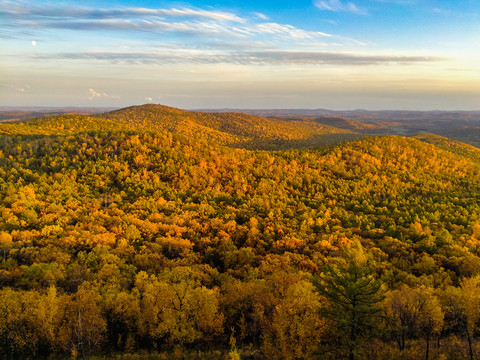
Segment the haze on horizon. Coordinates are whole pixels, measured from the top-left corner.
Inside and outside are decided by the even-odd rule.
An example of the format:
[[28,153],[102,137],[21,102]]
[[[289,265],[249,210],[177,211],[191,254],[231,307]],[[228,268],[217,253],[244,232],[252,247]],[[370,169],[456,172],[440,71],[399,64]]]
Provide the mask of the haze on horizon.
[[308,0],[284,1],[252,0],[136,1],[124,0],[98,1],[0,0],[1,77],[0,106],[54,106],[119,107],[150,102],[183,108],[295,108],[433,110],[480,110],[480,49],[478,45],[480,2],[476,0],[455,1],[439,0]]

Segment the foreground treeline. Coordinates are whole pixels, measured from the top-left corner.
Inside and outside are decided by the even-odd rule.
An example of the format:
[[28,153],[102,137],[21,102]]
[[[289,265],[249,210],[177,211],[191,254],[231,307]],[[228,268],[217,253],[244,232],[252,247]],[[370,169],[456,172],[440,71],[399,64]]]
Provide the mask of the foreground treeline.
[[5,135],[0,138],[0,357],[6,359],[71,356],[146,351],[202,357],[214,350],[219,358],[317,359],[473,359],[479,355],[480,283],[480,166],[475,161],[412,139],[397,137],[372,138],[324,149],[280,152],[257,152],[231,149],[170,134],[110,131],[66,136]]
[[262,263],[255,279],[237,279],[204,266],[177,266],[149,276],[144,270],[134,276],[133,283],[126,290],[122,285],[121,271],[108,261],[118,261],[118,257],[105,251],[100,279],[84,282],[71,294],[52,286],[44,290],[14,290],[8,287],[0,291],[1,339],[2,358],[32,358],[49,354],[68,354],[81,357],[101,351],[132,352],[142,349],[169,352],[176,350],[182,355],[190,349],[203,353],[214,347],[226,359],[267,357],[271,359],[361,359],[476,358],[478,347],[475,337],[480,316],[479,277],[461,279],[459,287],[447,285],[437,290],[426,286],[411,287],[404,285],[394,290],[387,290],[357,243],[347,250],[347,255],[326,268],[326,272],[314,276],[295,269],[287,256],[270,256]]

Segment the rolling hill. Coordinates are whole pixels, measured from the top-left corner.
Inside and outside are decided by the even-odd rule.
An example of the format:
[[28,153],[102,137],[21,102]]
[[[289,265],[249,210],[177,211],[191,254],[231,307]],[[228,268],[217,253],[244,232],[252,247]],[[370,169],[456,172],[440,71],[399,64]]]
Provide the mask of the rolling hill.
[[175,133],[209,139],[225,145],[248,148],[269,149],[293,148],[323,145],[341,140],[348,140],[359,136],[353,132],[319,124],[312,121],[289,121],[267,118],[240,113],[215,113],[193,112],[157,105],[145,105],[127,108],[103,114],[98,117],[129,124],[134,123],[135,127],[169,131]]
[[318,117],[313,119],[313,121],[326,125],[348,130],[366,132],[372,133],[386,132],[389,127],[397,125],[396,123],[392,124],[388,124],[388,126],[383,123],[368,123],[356,120],[349,119],[342,117],[325,117]]
[[[480,148],[466,143],[448,138],[443,136],[427,133],[421,133],[414,136],[413,137],[421,141],[433,144],[439,148],[468,158],[476,162],[480,163]],[[460,137],[464,139],[464,136]]]
[[463,126],[459,127],[455,127],[435,132],[443,136],[469,144],[480,148],[480,126]]
[[50,134],[63,135],[89,131],[163,131],[192,137],[224,145],[240,148],[274,150],[317,146],[350,140],[361,136],[351,131],[320,124],[313,121],[292,121],[264,118],[257,116],[238,113],[211,113],[191,112],[165,106],[147,104],[149,105],[135,106],[93,116],[71,115],[51,116],[43,118],[17,122],[0,124],[0,133],[7,134]]

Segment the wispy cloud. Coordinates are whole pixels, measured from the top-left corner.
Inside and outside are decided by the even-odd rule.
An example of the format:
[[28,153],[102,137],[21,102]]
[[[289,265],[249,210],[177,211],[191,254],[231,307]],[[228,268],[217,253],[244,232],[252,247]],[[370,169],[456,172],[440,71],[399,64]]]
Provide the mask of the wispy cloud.
[[28,6],[22,5],[23,1],[20,1],[13,5],[4,4],[0,8],[0,14],[17,18],[56,18],[61,20],[65,20],[70,18],[77,19],[104,19],[127,18],[149,17],[154,18],[188,18],[209,19],[219,21],[237,22],[242,23],[247,20],[232,13],[227,12],[203,10],[199,9],[187,8],[154,9],[146,8],[127,8],[97,9],[85,7],[59,6],[50,6],[46,5]]
[[17,92],[21,93],[28,92],[26,91],[30,90],[30,85],[27,84],[23,86],[10,86],[10,88]]
[[90,89],[89,87],[87,96],[88,100],[94,100],[100,98],[106,98],[119,99],[119,97],[115,95],[108,95],[107,93],[103,92],[98,92],[91,88]]
[[421,0],[374,0],[375,2],[386,3],[396,4],[403,5],[411,5],[416,4]]
[[290,25],[286,25],[275,23],[262,23],[250,27],[248,30],[257,34],[270,34],[277,35],[294,39],[312,39],[320,37],[332,37],[332,35],[327,33],[321,32],[315,32],[302,30]]
[[[135,41],[126,47],[116,46],[114,41],[103,48],[109,51],[95,51],[90,48],[78,48],[69,52],[34,52],[28,59],[36,61],[66,60],[77,61],[95,61],[101,64],[219,64],[272,65],[322,65],[329,64],[366,66],[376,64],[407,64],[439,61],[439,58],[425,56],[372,54],[367,52],[343,51],[326,51],[330,49],[354,49],[368,45],[360,41],[325,32],[307,30],[288,24],[279,23],[269,20],[263,14],[255,13],[243,16],[236,13],[188,8],[151,9],[145,8],[128,8],[96,9],[84,7],[67,6],[57,7],[39,5],[27,7],[23,0],[15,3],[7,1],[0,5],[0,15],[7,14],[10,20],[7,26],[19,32],[28,29],[33,33],[44,30],[63,29],[79,32],[109,30],[100,34],[107,37],[112,33],[125,38],[135,31]],[[320,9],[331,11],[346,11],[362,15],[367,13],[352,3],[338,0],[317,0],[313,3]],[[90,100],[112,96],[90,88],[87,95]]]
[[254,12],[253,15],[258,18],[262,20],[269,20],[270,18],[266,15],[262,13],[256,12]]
[[255,13],[245,17],[230,12],[214,11],[191,8],[152,9],[146,8],[123,8],[101,9],[68,6],[54,7],[45,5],[27,6],[21,0],[17,3],[6,2],[0,5],[0,17],[9,20],[0,26],[0,32],[2,28],[12,30],[5,35],[14,37],[21,31],[28,29],[32,32],[53,29],[63,29],[77,31],[98,31],[152,33],[167,35],[186,35],[198,37],[250,38],[270,36],[274,40],[285,40],[312,39],[332,36],[322,32],[308,31],[290,25],[271,22],[265,14]]
[[358,15],[366,15],[367,11],[358,7],[358,6],[351,2],[342,2],[339,0],[314,0],[313,4],[321,10],[333,11],[334,12],[347,12],[354,13]]
[[[137,64],[217,64],[224,63],[244,65],[319,65],[331,64],[338,65],[366,65],[427,63],[440,61],[445,59],[436,57],[408,55],[368,54],[341,52],[326,52],[277,50],[237,51],[228,52],[179,50],[181,49],[161,52],[100,52],[78,53],[60,53],[44,55],[35,55],[32,59],[39,60],[91,60],[106,61],[110,63]],[[91,98],[109,95],[89,89]]]
[[432,10],[435,14],[444,15],[442,16],[447,16],[456,15],[450,10],[448,10],[440,8],[433,8]]

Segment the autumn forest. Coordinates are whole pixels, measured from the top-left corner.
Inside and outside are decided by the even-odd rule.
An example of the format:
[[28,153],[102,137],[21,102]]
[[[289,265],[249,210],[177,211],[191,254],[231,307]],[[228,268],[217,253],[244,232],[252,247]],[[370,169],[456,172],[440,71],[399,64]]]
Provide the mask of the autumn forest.
[[479,359],[480,348],[480,148],[427,132],[406,137],[390,135],[374,136],[305,119],[264,118],[248,114],[191,112],[157,105],[144,105],[96,115],[59,115],[0,124],[0,359],[207,359],[350,360]]

